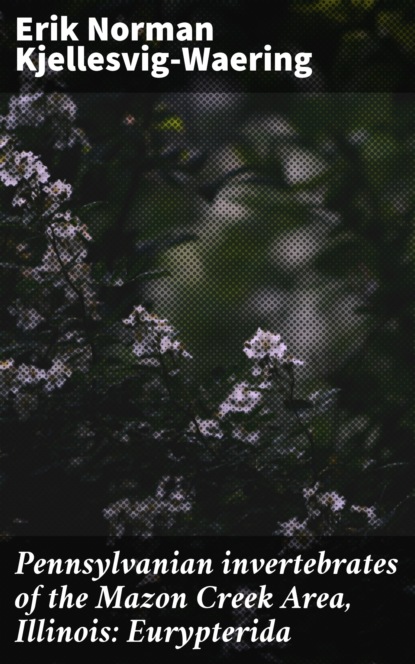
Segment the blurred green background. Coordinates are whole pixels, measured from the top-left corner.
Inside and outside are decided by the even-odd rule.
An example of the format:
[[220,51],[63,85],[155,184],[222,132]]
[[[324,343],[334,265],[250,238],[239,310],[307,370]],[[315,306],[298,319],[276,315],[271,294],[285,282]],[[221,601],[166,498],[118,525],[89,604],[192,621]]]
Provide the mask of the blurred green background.
[[[122,229],[142,250],[140,262],[142,271],[156,237],[161,250],[154,255],[156,278],[138,284],[143,301],[174,323],[195,359],[196,377],[208,383],[244,366],[243,343],[259,326],[282,334],[291,352],[307,362],[299,374],[303,389],[340,387],[337,421],[332,433],[338,455],[361,468],[375,463],[389,467],[372,481],[382,481],[391,506],[404,497],[411,503],[414,439],[414,261],[414,201],[415,97],[388,93],[290,94],[197,94],[153,96],[135,95],[79,99],[81,117],[93,145],[100,145],[87,158],[100,158],[99,188],[105,176],[106,212],[94,207],[87,218],[93,234],[108,244],[105,225],[115,230],[128,188],[129,204],[123,211]],[[135,176],[134,169],[143,147],[131,139],[142,134],[143,113],[147,113],[146,160]],[[83,196],[90,196],[93,182],[83,182]],[[101,156],[113,149],[113,161]],[[320,434],[327,440],[326,428]]]

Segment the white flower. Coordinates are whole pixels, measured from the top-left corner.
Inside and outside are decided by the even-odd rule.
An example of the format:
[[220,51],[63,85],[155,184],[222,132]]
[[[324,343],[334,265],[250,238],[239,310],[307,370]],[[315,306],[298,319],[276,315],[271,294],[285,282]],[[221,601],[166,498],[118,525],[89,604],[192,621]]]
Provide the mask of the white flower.
[[[48,132],[54,140],[54,148],[61,150],[71,147],[79,143],[85,147],[89,146],[84,133],[80,128],[74,126],[77,113],[76,103],[65,93],[54,93],[32,92],[30,85],[26,93],[11,97],[7,115],[2,118],[7,129],[12,130],[20,126],[39,126],[48,121]],[[37,58],[33,57],[31,61],[35,62]]]
[[155,314],[149,312],[141,305],[139,305],[134,307],[132,314],[122,321],[125,325],[134,327],[139,323],[155,332],[167,335],[172,334],[175,332],[174,328],[170,325],[166,319],[161,319]]
[[185,490],[183,486],[183,477],[179,476],[164,476],[159,483],[156,489],[155,498],[159,511],[170,513],[185,513],[191,511],[192,505],[189,494]]
[[46,375],[44,370],[32,365],[22,364],[18,366],[16,376],[16,384],[14,390],[17,391],[18,387],[22,386],[35,385],[39,384],[43,379],[45,381]]
[[28,180],[32,177],[36,183],[46,183],[50,176],[46,166],[31,152],[21,152],[17,160],[18,162],[24,169],[24,179]]
[[192,502],[186,498],[186,494],[181,490],[178,490],[171,493],[168,500],[165,505],[166,512],[175,514],[182,513],[189,513],[192,509]]
[[40,126],[45,120],[46,116],[43,102],[44,92],[35,92],[37,93],[21,94],[11,97],[9,104],[9,108],[8,113],[5,119],[5,125],[7,129],[14,129],[20,126]]
[[[255,334],[252,338],[245,342],[244,347],[244,352],[248,358],[259,362],[267,358],[276,360],[282,364],[289,364],[301,366],[304,362],[286,354],[287,346],[281,340],[281,336],[258,328]],[[256,376],[261,372],[261,367],[256,364],[251,372]]]
[[307,514],[309,518],[315,518],[321,516],[321,505],[318,500],[318,495],[319,483],[317,482],[313,487],[303,488],[303,496],[306,503]]
[[338,512],[344,509],[346,503],[346,499],[334,491],[326,492],[319,495],[317,497],[319,504],[330,509],[333,512]]
[[201,434],[206,437],[211,438],[222,439],[224,435],[221,429],[218,421],[213,419],[201,419],[200,417],[196,416],[196,424],[194,422],[191,423],[189,428],[192,433],[196,432],[196,425]]
[[260,328],[258,328],[254,336],[249,340],[245,342],[244,351],[248,358],[258,360],[264,359],[266,357],[276,358],[280,361],[283,357],[287,348],[285,344],[281,342],[281,336],[278,334],[274,334],[268,331],[264,331]]
[[154,496],[149,496],[142,500],[132,501],[127,498],[120,499],[103,510],[103,517],[109,521],[111,534],[116,537],[120,537],[126,533],[134,536],[149,537],[153,535],[155,528],[158,524],[168,529],[173,526],[177,515],[188,513],[192,510],[192,502],[189,495],[183,488],[183,478],[166,476],[161,479],[158,485]]
[[133,311],[128,317],[122,320],[123,324],[127,326],[134,326],[136,321],[136,319]]
[[180,356],[187,359],[192,359],[191,354],[186,351],[182,343],[178,340],[172,341],[168,336],[164,336],[160,342],[160,352],[163,354],[167,352],[170,352],[177,356]]
[[301,360],[287,355],[283,360],[282,359],[283,364],[291,364],[297,366],[302,366],[304,365],[304,361]]
[[219,413],[220,417],[223,417],[229,413],[233,412],[238,413],[249,413],[258,405],[262,397],[261,393],[256,390],[252,390],[247,382],[244,381],[235,385],[232,391],[224,402],[219,406]]
[[263,380],[258,386],[259,389],[264,390],[268,390],[272,388],[272,382],[269,380]]
[[49,237],[54,237],[63,240],[73,240],[80,236],[88,241],[92,241],[92,238],[88,232],[87,227],[83,224],[78,223],[74,218],[72,223],[67,221],[61,222],[61,221],[52,223],[46,232]]
[[327,508],[334,513],[342,511],[346,504],[346,499],[335,491],[323,492],[319,492],[320,485],[318,481],[314,486],[303,489],[303,496],[306,502],[309,516],[318,516],[322,513],[320,507]]
[[76,105],[72,99],[65,93],[54,93],[46,95],[46,110],[49,115],[55,115],[67,121],[72,122],[76,119],[77,109]]
[[374,528],[378,527],[382,525],[382,521],[376,514],[376,509],[373,505],[369,507],[365,506],[352,505],[350,508],[350,511],[355,513],[362,514],[366,517],[369,525]]
[[69,184],[61,180],[57,180],[49,185],[44,187],[43,191],[49,196],[53,198],[57,197],[67,199],[71,197],[72,191],[72,186]]
[[123,498],[107,506],[103,511],[103,517],[110,522],[110,534],[116,537],[121,537],[125,531],[124,514],[130,514],[132,509],[130,500],[127,498]]
[[13,359],[8,359],[0,362],[0,396],[4,399],[6,399],[13,387],[14,378],[16,371],[14,361]]
[[125,325],[133,328],[135,332],[135,340],[133,346],[133,352],[140,360],[140,364],[144,363],[143,358],[147,356],[146,362],[154,366],[159,366],[160,364],[156,357],[148,358],[148,356],[154,355],[157,356],[169,353],[177,357],[182,357],[190,360],[192,357],[185,349],[183,345],[179,340],[175,339],[176,333],[175,329],[169,324],[167,320],[159,317],[155,314],[149,313],[142,305],[134,306],[133,312],[126,318],[122,320]]
[[62,203],[70,199],[72,192],[72,186],[69,184],[61,180],[57,180],[49,185],[44,187],[43,191],[46,195],[46,201],[45,205],[47,213],[56,212]]
[[2,361],[0,361],[0,372],[4,372],[9,371],[9,370],[14,368],[14,360],[13,358]]
[[16,317],[16,325],[21,328],[25,330],[34,330],[40,323],[44,321],[44,317],[33,307],[25,307],[18,299],[13,305],[8,308],[10,314]]
[[306,488],[303,489],[303,496],[304,498],[307,502],[314,497],[317,493],[320,485],[317,481],[314,486]]
[[70,376],[72,375],[72,370],[60,359],[58,358],[53,361],[51,368],[46,371],[45,378],[45,383],[44,388],[46,392],[50,392],[54,390],[62,387]]
[[290,537],[304,537],[308,538],[312,536],[312,533],[308,527],[307,520],[300,521],[296,516],[284,522],[280,522],[277,529],[276,534],[285,536]]
[[20,207],[20,208],[24,206],[28,203],[28,196],[23,194],[20,187],[18,187],[16,193],[13,198],[12,203],[13,207]]
[[31,152],[21,152],[16,151],[9,152],[2,156],[0,163],[0,180],[7,186],[17,186],[23,180],[29,181],[35,184],[44,184],[49,178],[49,174],[45,165],[40,161],[38,157]]
[[[42,262],[35,267],[26,268],[23,272],[24,277],[32,278],[36,281],[40,282],[49,275],[54,274],[60,274],[61,268],[58,258],[52,245],[48,245],[42,259]],[[65,259],[61,261],[65,264]]]
[[[5,134],[1,136],[0,137],[0,150],[2,150],[6,147],[11,145],[9,144],[13,141],[12,140],[11,136]],[[4,162],[1,159],[0,164],[0,166],[2,166]]]
[[151,335],[147,335],[143,337],[140,336],[134,343],[133,346],[133,352],[138,358],[142,358],[144,356],[153,354],[157,352],[157,345],[156,343],[157,339]]

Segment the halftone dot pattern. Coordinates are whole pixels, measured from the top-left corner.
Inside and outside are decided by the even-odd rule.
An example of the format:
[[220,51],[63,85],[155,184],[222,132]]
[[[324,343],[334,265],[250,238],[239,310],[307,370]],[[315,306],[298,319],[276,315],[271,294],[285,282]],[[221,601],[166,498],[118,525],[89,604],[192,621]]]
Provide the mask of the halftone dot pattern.
[[[403,352],[387,345],[388,335],[401,324],[399,308],[379,327],[370,319],[371,308],[391,270],[379,262],[390,243],[392,260],[402,260],[403,240],[410,213],[411,185],[401,178],[402,165],[393,159],[411,131],[411,123],[402,126],[399,112],[393,117],[388,95],[270,95],[256,99],[255,95],[199,93],[182,95],[77,95],[35,93],[11,100],[5,122],[0,177],[10,204],[21,214],[19,240],[5,249],[18,255],[23,286],[5,310],[19,338],[38,332],[52,316],[57,329],[41,353],[26,351],[16,363],[11,353],[1,359],[1,391],[21,422],[30,422],[47,402],[80,375],[88,373],[98,354],[112,358],[111,343],[97,351],[96,331],[105,308],[105,289],[97,287],[95,238],[101,251],[129,252],[129,245],[110,245],[102,229],[109,222],[98,206],[90,224],[71,207],[78,193],[65,176],[57,178],[43,156],[14,140],[13,131],[47,127],[49,150],[67,154],[87,154],[106,177],[91,183],[97,200],[110,198],[123,234],[145,255],[158,240],[157,279],[133,287],[125,307],[119,310],[118,341],[130,346],[139,366],[159,369],[171,382],[177,370],[164,364],[169,358],[186,363],[192,359],[201,382],[241,365],[252,377],[221,386],[221,398],[202,416],[188,416],[186,435],[221,446],[229,435],[248,448],[259,444],[261,432],[240,422],[229,429],[230,415],[250,417],[267,400],[274,370],[288,371],[288,386],[294,388],[290,372],[296,372],[295,398],[325,385],[342,388],[341,405],[352,417],[347,424],[338,423],[321,472],[303,480],[302,506],[297,515],[276,511],[272,526],[269,513],[255,520],[256,535],[268,531],[294,538],[301,547],[317,534],[335,534],[344,520],[354,532],[380,527],[375,491],[351,497],[343,495],[356,474],[356,466],[349,467],[350,457],[358,454],[362,470],[379,454],[394,460],[386,430],[379,426],[373,402],[360,393],[361,404],[351,393],[359,393],[359,365],[366,376],[365,354],[375,331],[381,338],[386,325],[386,347],[377,350],[369,379],[387,385],[392,370],[406,361]],[[94,505],[114,536],[129,534],[147,536],[181,527],[190,519],[198,499],[198,485],[179,474],[165,474],[148,455],[148,492],[137,485],[126,445],[145,439],[170,445],[177,434],[168,422],[158,429],[127,418],[117,422],[116,439],[126,478],[114,474],[106,504]],[[313,453],[313,432],[302,409],[317,401],[294,401],[293,390],[287,402],[298,421],[305,460]],[[95,430],[93,399],[76,435],[88,445],[109,432]],[[121,157],[110,166],[105,165],[105,142],[116,132]],[[45,238],[35,263],[29,232],[40,220]],[[125,268],[106,273],[106,289],[125,286]],[[401,375],[401,403],[409,395],[413,380],[405,369]],[[379,248],[372,234],[392,217],[397,223],[384,229]],[[120,369],[111,360],[106,371],[109,380],[118,381]],[[397,287],[406,288],[410,273],[401,267]],[[81,452],[69,460],[74,471],[84,463]],[[342,131],[333,122],[333,114],[342,114]],[[78,179],[79,191],[85,195],[86,183]],[[50,436],[41,425],[38,430],[45,441]],[[163,398],[174,399],[169,386]],[[93,468],[83,476],[94,481]],[[277,467],[270,451],[269,468]],[[322,479],[327,470],[336,479]],[[360,127],[356,108],[365,120]]]

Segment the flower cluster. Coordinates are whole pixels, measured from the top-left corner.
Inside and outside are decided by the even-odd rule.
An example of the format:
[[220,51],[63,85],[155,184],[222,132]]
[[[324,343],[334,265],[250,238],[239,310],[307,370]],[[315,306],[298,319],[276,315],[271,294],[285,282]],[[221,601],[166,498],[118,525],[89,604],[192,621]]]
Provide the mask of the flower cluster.
[[281,335],[273,333],[269,331],[265,331],[260,328],[258,328],[255,334],[252,338],[245,342],[244,347],[244,352],[248,358],[258,363],[268,361],[272,363],[289,364],[301,366],[305,363],[286,354],[287,348],[286,344],[281,341]]
[[164,476],[159,483],[154,494],[142,500],[131,500],[127,498],[123,498],[107,506],[103,512],[104,518],[108,521],[111,536],[119,538],[126,534],[145,538],[150,537],[156,532],[171,530],[178,518],[191,512],[192,508],[192,495],[184,488],[184,478],[180,476]]
[[335,491],[321,491],[320,483],[316,482],[312,487],[303,488],[303,496],[308,517],[309,522],[323,518],[327,522],[329,522],[333,528],[346,505],[346,499]]
[[33,410],[37,408],[39,397],[39,389],[44,393],[49,393],[56,389],[61,388],[72,374],[72,370],[65,362],[63,358],[55,357],[48,370],[39,368],[34,365],[22,364],[16,366],[13,358],[0,362],[0,396],[3,400],[7,400],[8,396],[12,397],[14,406],[19,416],[23,419],[27,418]]
[[286,344],[281,341],[281,336],[258,328],[254,336],[244,343],[244,353],[254,363],[251,372],[253,378],[257,380],[255,384],[250,384],[247,380],[236,383],[228,396],[219,407],[219,417],[223,418],[231,413],[241,413],[248,414],[261,404],[263,397],[263,392],[271,388],[270,374],[272,369],[280,365],[303,365],[303,362],[286,354],[287,348]]
[[94,286],[89,265],[86,261],[87,255],[86,242],[90,242],[92,239],[85,225],[69,211],[62,213],[56,213],[46,229],[45,234],[48,241],[47,247],[40,264],[34,267],[24,268],[23,275],[43,285],[47,288],[58,288],[63,289],[67,303],[70,304],[81,299],[89,316],[94,319],[99,319],[98,308]]
[[38,156],[29,151],[20,151],[17,147],[17,143],[14,137],[8,133],[4,133],[0,138],[0,181],[7,187],[12,187],[16,189],[13,201],[13,206],[22,210],[24,223],[29,223],[40,217],[46,220],[59,210],[70,198],[72,194],[72,189],[71,185],[61,180],[51,181],[49,171]]
[[[68,210],[62,210],[72,196],[72,188],[70,184],[61,180],[52,181],[48,170],[39,157],[31,152],[17,150],[15,138],[6,132],[0,139],[0,181],[7,187],[16,188],[12,204],[20,210],[23,223],[39,227],[46,237],[48,242],[42,261],[39,266],[23,271],[24,276],[46,284],[51,288],[64,287],[71,302],[81,295],[91,315],[97,316],[97,305],[89,267],[86,261],[87,254],[84,242],[92,240],[85,226]],[[3,125],[7,128],[16,127],[22,120],[17,109],[30,114],[33,102],[38,101],[37,95],[18,96],[19,104],[12,101],[9,114],[3,120]],[[54,105],[56,101],[55,96],[46,95],[47,103]],[[66,107],[73,108],[68,101]]]
[[[50,176],[47,168],[41,161],[39,157],[28,151],[18,151],[15,147],[15,140],[9,134],[5,134],[0,137],[0,181],[6,186],[16,187],[21,184],[25,185],[30,185],[34,188],[46,183]],[[17,194],[14,200],[14,205],[20,206],[22,204]]]
[[[0,120],[4,132],[0,137],[0,184],[14,190],[12,205],[17,212],[12,218],[15,224],[30,228],[29,241],[16,243],[15,251],[17,271],[27,293],[33,292],[32,299],[18,297],[8,306],[8,313],[15,318],[17,326],[25,332],[45,328],[53,321],[52,343],[47,343],[33,355],[34,363],[19,362],[7,357],[2,364],[1,393],[3,399],[11,397],[19,417],[25,418],[37,407],[39,394],[46,393],[63,386],[75,368],[87,369],[91,353],[85,332],[85,319],[99,319],[96,288],[87,258],[87,245],[92,239],[85,225],[66,207],[72,195],[72,185],[62,180],[52,180],[48,169],[39,156],[30,151],[20,150],[16,138],[9,131],[27,123],[36,125],[42,122],[42,112],[57,112],[58,105],[70,120],[74,118],[74,105],[67,96],[34,94],[12,97],[7,115]],[[32,241],[45,248],[39,263],[32,260]],[[68,330],[68,316],[74,321],[74,305],[80,322],[77,330],[73,321]],[[36,363],[40,354],[42,361],[41,369]],[[33,112],[38,106],[39,114]]]
[[[294,517],[284,522],[279,523],[275,534],[291,537],[303,544],[310,543],[314,537],[321,535],[334,535],[340,531],[340,527],[347,523],[349,532],[360,532],[369,528],[376,529],[382,525],[381,519],[377,516],[375,506],[361,506],[349,504],[345,497],[334,490],[324,492],[319,481],[312,486],[304,488],[302,493],[305,505],[306,518]],[[356,514],[362,517],[356,522],[353,518]]]
[[149,313],[142,305],[134,307],[132,312],[123,322],[125,326],[132,328],[134,337],[133,348],[134,355],[138,358],[141,365],[156,366],[160,366],[160,360],[162,356],[168,354],[177,359],[180,358],[191,359],[191,356],[180,341],[175,338],[177,334],[174,328],[170,325],[166,319],[159,318],[156,314]]
[[53,147],[57,150],[62,150],[79,145],[85,150],[89,150],[89,143],[83,130],[75,126],[77,111],[76,105],[69,95],[60,92],[48,93],[41,91],[30,91],[24,94],[19,94],[11,97],[9,104],[8,114],[3,118],[4,124],[7,131],[13,131],[20,127],[28,126],[35,127],[47,126],[48,136],[52,137]]
[[245,381],[243,381],[234,386],[231,392],[221,404],[219,408],[219,416],[222,418],[231,413],[243,413],[248,414],[259,404],[262,398],[261,392],[257,390],[251,389],[250,385]]
[[[212,441],[222,441],[229,437],[233,440],[255,446],[261,442],[263,432],[256,418],[270,415],[269,399],[276,401],[272,389],[273,385],[271,378],[272,366],[268,364],[268,360],[287,366],[302,365],[301,361],[290,357],[286,353],[287,347],[281,340],[280,335],[258,329],[253,338],[245,343],[244,350],[249,359],[254,361],[254,367],[250,369],[249,377],[244,380],[237,380],[235,376],[230,376],[231,389],[225,399],[217,406],[216,410],[212,409],[213,416],[209,418],[203,418],[196,414],[190,423],[188,431],[193,441],[195,437]],[[151,336],[149,341],[140,337],[139,346],[139,355],[142,355],[143,344],[147,344],[146,348],[153,347],[153,340]],[[160,321],[164,332],[167,321]],[[131,317],[125,322],[132,323]],[[141,316],[144,312],[140,307]],[[156,326],[159,324],[156,316]]]
[[190,423],[189,429],[190,433],[199,433],[203,438],[210,439],[216,439],[220,440],[224,438],[224,434],[220,427],[220,425],[218,421],[214,419],[203,419],[198,416],[196,416],[194,421]]

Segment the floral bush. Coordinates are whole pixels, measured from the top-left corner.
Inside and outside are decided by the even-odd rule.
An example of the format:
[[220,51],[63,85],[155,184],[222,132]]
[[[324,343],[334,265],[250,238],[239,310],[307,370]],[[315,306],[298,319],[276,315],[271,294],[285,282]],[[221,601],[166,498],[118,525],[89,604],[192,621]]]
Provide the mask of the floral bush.
[[[159,268],[158,257],[172,247],[192,246],[193,237],[179,228],[166,236],[135,242],[125,221],[132,189],[121,185],[124,169],[140,174],[149,172],[192,173],[192,158],[182,145],[166,157],[162,128],[173,126],[167,107],[146,96],[135,101],[136,109],[123,114],[118,129],[122,133],[120,152],[113,159],[113,169],[120,165],[120,190],[124,192],[116,229],[108,221],[105,201],[81,200],[87,186],[105,196],[105,187],[99,186],[99,173],[111,145],[92,145],[85,130],[77,127],[77,105],[67,94],[26,91],[7,99],[0,140],[1,223],[2,231],[1,293],[2,311],[0,382],[3,478],[2,528],[4,533],[105,532],[117,538],[125,534],[147,537],[156,534],[270,534],[312,538],[319,535],[382,533],[397,512],[385,503],[357,499],[341,461],[341,444],[330,418],[339,416],[338,390],[328,385],[307,393],[302,375],[307,366],[293,355],[278,330],[254,329],[240,350],[241,363],[203,382],[195,369],[191,340],[186,345],[173,325],[153,310],[145,284],[168,278]],[[78,164],[73,183],[59,174],[69,170],[66,161]],[[369,447],[356,477],[374,464]],[[25,146],[47,135],[41,154]]]

